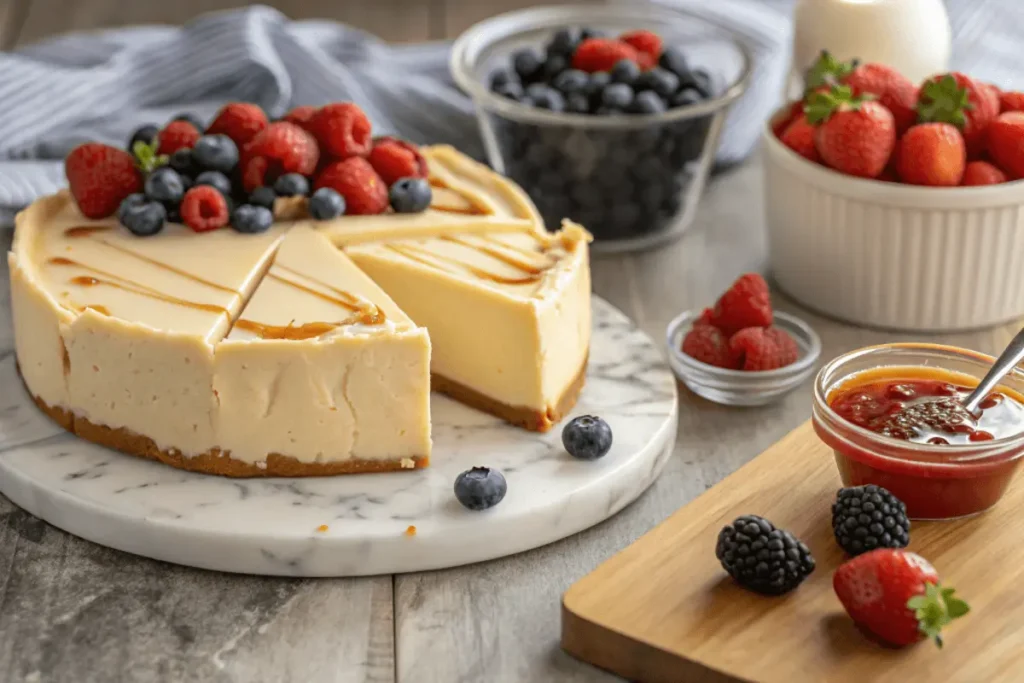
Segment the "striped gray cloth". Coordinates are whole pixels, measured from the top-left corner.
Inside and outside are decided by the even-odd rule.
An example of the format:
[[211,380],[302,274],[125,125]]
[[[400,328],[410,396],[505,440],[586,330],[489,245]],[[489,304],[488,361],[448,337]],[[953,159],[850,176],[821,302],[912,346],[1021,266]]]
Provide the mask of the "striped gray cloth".
[[[353,99],[364,108],[378,131],[400,135],[416,142],[448,142],[481,159],[482,151],[470,101],[456,88],[448,73],[448,43],[391,46],[364,32],[329,21],[291,21],[270,7],[257,6],[203,16],[182,27],[141,27],[63,36],[0,55],[0,198],[0,221],[6,224],[17,209],[64,184],[61,159],[75,144],[92,139],[122,146],[132,130],[145,123],[162,123],[178,113],[191,112],[209,120],[225,100],[253,100],[277,117],[296,105]],[[744,159],[756,144],[761,124],[778,102],[788,61],[791,0],[659,0],[711,18],[732,28],[750,47],[755,65],[749,89],[730,114],[717,159],[724,165]],[[1004,86],[1014,84],[1020,42],[1024,36],[1024,0],[947,0],[954,28],[954,65]]]

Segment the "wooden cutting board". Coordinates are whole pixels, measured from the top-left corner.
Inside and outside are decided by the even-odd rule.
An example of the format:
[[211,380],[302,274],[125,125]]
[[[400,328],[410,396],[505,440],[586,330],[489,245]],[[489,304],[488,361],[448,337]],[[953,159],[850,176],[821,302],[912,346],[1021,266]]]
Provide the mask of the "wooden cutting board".
[[[970,603],[972,612],[947,629],[943,651],[927,641],[905,649],[886,648],[869,639],[850,621],[832,591],[832,572],[845,559],[832,536],[830,505],[841,483],[831,453],[806,423],[572,586],[563,597],[562,647],[573,656],[632,680],[654,683],[724,681],[903,683],[920,681],[981,683],[1024,680],[1024,472],[1020,473],[1002,500],[985,514],[955,522],[912,522],[910,549],[932,561],[943,580]],[[817,569],[797,590],[783,597],[762,597],[739,588],[720,567],[714,553],[718,531],[736,517],[745,513],[760,514],[806,541],[817,560]]]

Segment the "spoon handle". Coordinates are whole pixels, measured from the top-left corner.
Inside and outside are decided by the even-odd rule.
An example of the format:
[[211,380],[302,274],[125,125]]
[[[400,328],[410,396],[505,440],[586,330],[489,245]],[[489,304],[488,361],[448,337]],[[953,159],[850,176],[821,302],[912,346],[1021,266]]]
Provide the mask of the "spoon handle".
[[1013,339],[996,360],[991,368],[974,390],[967,398],[962,406],[969,412],[974,415],[979,403],[995,388],[999,381],[1024,359],[1024,328]]

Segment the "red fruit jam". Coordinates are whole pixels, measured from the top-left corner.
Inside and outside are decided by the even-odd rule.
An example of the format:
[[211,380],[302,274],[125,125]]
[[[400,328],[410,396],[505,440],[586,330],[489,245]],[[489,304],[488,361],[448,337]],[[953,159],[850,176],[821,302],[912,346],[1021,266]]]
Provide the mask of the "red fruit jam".
[[983,400],[976,415],[969,414],[960,403],[979,381],[975,377],[932,367],[891,367],[872,368],[852,375],[827,390],[824,401],[830,410],[823,410],[816,398],[814,425],[819,437],[834,450],[836,462],[845,487],[872,483],[886,488],[906,503],[910,517],[920,519],[947,519],[978,513],[995,504],[1004,493],[1024,453],[1024,396],[1003,386]]

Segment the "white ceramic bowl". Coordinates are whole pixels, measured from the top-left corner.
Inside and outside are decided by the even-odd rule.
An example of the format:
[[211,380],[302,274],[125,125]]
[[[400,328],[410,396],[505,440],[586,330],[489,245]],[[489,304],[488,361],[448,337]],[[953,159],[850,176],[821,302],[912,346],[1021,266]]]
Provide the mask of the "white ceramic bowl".
[[765,207],[772,272],[778,284],[788,295],[817,312],[857,324],[906,331],[954,331],[992,326],[1024,316],[1024,180],[986,187],[930,188],[850,177],[810,162],[783,145],[772,132],[770,121],[763,130]]

